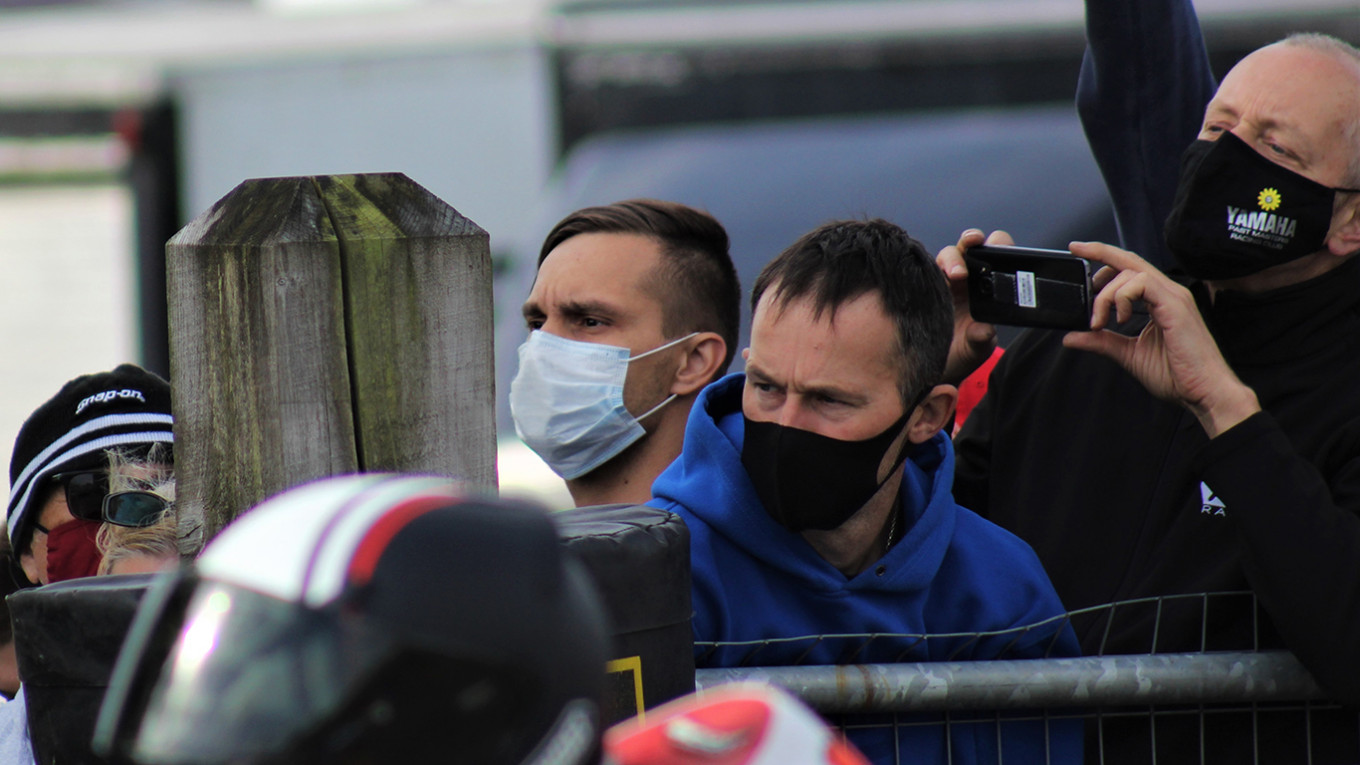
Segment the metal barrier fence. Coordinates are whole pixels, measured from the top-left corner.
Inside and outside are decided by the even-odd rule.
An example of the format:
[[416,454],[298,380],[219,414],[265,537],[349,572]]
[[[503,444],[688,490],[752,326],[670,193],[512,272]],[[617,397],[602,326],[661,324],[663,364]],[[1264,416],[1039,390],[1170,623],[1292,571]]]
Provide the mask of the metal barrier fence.
[[[1322,687],[1290,652],[1261,649],[1257,621],[1247,650],[1217,651],[1209,627],[1210,602],[1245,598],[1255,608],[1251,593],[1203,593],[1110,604],[1065,615],[1109,637],[1118,613],[1152,609],[1150,646],[1167,643],[1163,616],[1194,599],[1205,616],[1197,650],[1089,657],[821,665],[762,666],[761,656],[809,654],[812,645],[860,643],[842,654],[853,658],[868,653],[862,646],[887,643],[905,647],[903,654],[944,637],[956,644],[960,635],[823,635],[736,644],[701,643],[697,686],[701,689],[732,681],[759,680],[786,687],[845,731],[875,762],[1006,763],[1255,763],[1360,764],[1360,714],[1330,701]],[[705,659],[721,649],[741,651],[747,666],[704,669]]]

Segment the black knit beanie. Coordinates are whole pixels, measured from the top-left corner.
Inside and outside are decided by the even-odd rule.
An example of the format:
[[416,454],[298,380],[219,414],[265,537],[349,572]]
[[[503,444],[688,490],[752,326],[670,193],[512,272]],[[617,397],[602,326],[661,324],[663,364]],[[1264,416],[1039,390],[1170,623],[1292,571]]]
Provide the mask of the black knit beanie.
[[170,386],[164,379],[136,365],[124,364],[111,371],[77,377],[65,384],[54,397],[42,405],[27,419],[20,430],[13,449],[10,468],[10,493],[7,511],[7,529],[16,557],[31,527],[37,502],[43,497],[42,488],[52,474],[64,471],[99,468],[107,465],[106,449],[143,451],[155,444],[173,444]]

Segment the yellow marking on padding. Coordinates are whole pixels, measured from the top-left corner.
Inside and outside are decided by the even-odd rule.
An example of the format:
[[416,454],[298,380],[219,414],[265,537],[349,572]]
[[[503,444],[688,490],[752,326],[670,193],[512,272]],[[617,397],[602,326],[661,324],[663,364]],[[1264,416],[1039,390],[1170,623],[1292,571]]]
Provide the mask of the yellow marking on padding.
[[645,708],[642,678],[642,668],[640,656],[633,656],[611,660],[606,663],[606,673],[614,673],[631,671],[633,675],[634,690],[636,705],[636,713],[639,723],[645,723]]

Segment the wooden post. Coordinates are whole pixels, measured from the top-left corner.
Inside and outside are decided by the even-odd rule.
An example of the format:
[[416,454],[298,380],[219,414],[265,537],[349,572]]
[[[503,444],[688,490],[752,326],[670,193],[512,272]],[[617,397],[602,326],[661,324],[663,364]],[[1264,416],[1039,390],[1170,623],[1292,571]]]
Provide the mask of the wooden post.
[[484,487],[496,487],[490,256],[487,232],[402,174],[376,174],[247,180],[174,236],[167,245],[171,379],[176,425],[177,492],[181,502],[202,504],[209,536],[265,497],[312,479],[346,472],[396,470],[455,476]]

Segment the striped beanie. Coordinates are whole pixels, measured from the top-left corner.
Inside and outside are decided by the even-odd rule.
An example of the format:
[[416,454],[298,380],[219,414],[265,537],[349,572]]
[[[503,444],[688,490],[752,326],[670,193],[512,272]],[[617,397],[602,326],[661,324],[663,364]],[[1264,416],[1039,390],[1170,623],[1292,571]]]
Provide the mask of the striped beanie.
[[65,384],[54,397],[38,408],[23,424],[16,439],[10,465],[10,493],[6,515],[9,539],[17,555],[28,534],[44,495],[43,488],[49,477],[57,472],[100,468],[107,465],[106,449],[146,452],[154,443],[173,444],[170,386],[164,379],[133,364],[124,364],[111,371],[77,377]]

